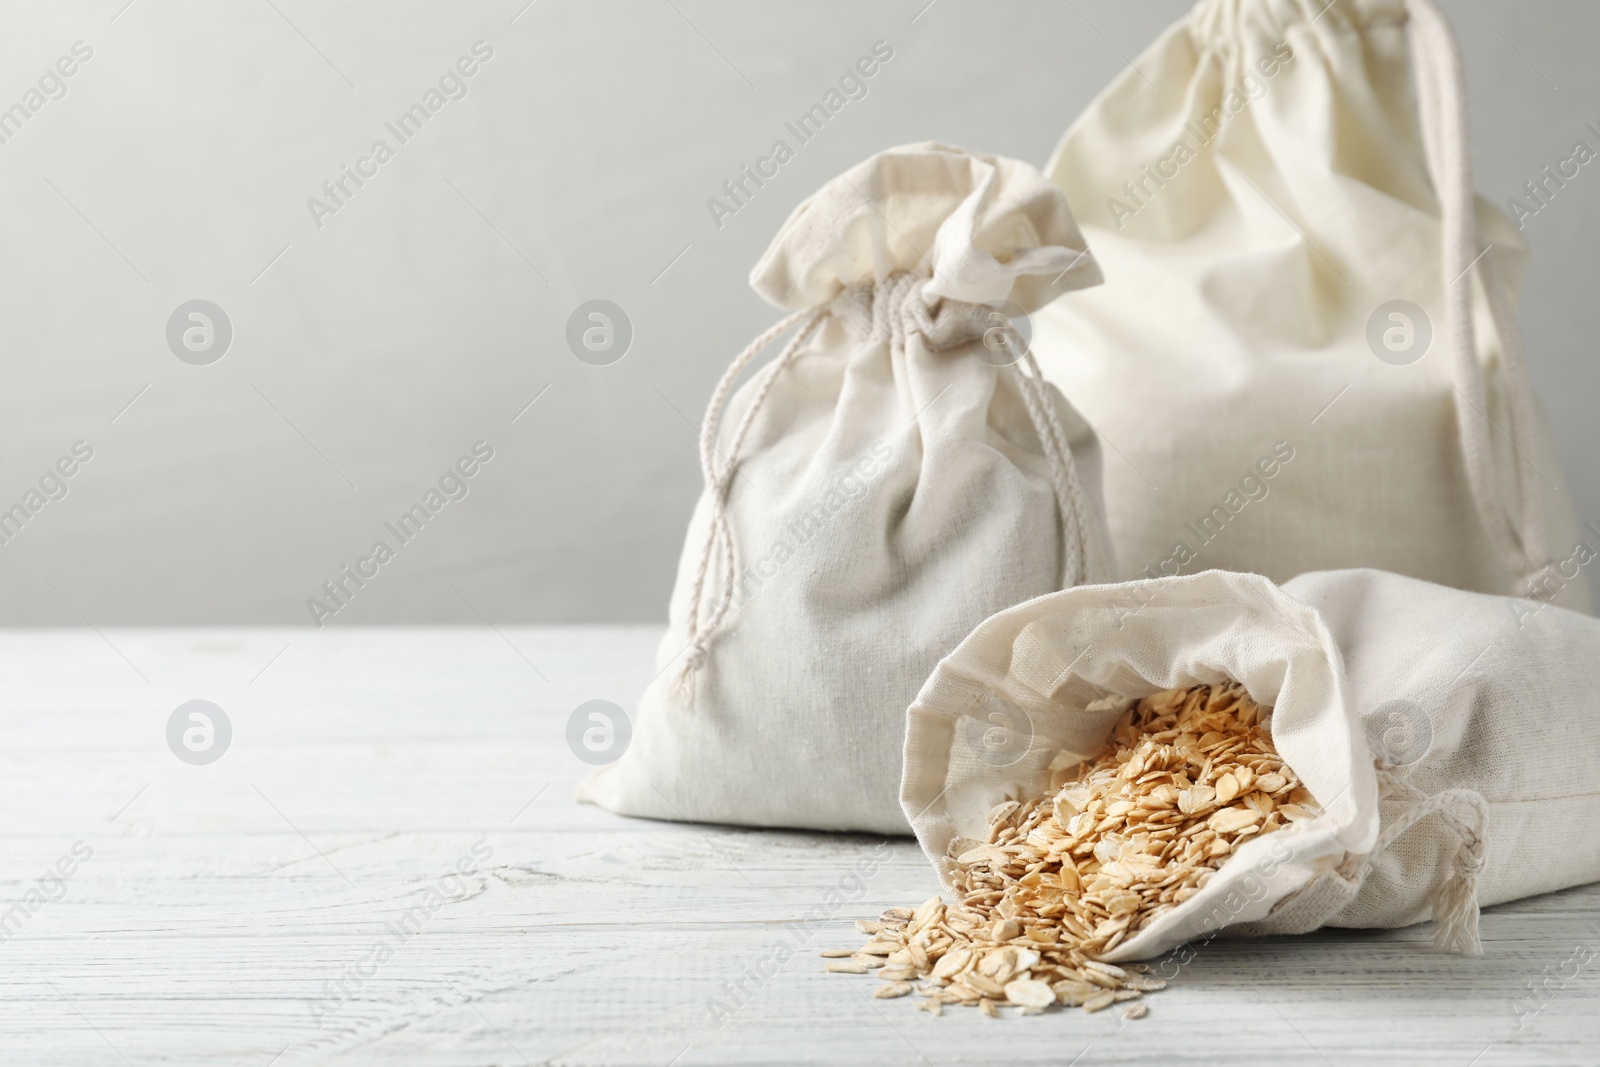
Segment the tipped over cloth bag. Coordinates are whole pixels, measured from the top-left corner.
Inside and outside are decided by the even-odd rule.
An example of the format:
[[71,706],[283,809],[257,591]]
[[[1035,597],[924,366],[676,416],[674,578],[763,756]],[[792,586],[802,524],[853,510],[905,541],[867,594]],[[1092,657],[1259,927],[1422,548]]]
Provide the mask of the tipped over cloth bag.
[[1480,592],[1527,596],[1588,611],[1571,504],[1525,369],[1508,277],[1521,277],[1526,247],[1503,212],[1472,195],[1461,64],[1449,26],[1432,0],[1203,0],[1114,81],[1069,129],[1046,171],[1065,189],[1108,284],[1061,300],[1033,317],[1039,363],[1099,431],[1107,450],[1105,507],[1122,578],[1218,569],[1258,572],[1279,582],[1312,570],[1370,566]]
[[[1278,588],[1258,575],[1219,572],[1070,590],[1015,607],[984,622],[940,664],[909,710],[903,802],[922,846],[950,888],[946,848],[957,837],[983,839],[989,809],[1007,797],[1037,797],[1047,792],[1051,760],[1062,751],[1072,760],[1097,757],[1123,709],[1136,699],[1173,688],[1236,679],[1270,712],[1270,732],[1280,756],[1297,773],[1322,813],[1241,845],[1199,891],[1113,949],[1111,960],[1146,959],[1221,928],[1240,934],[1301,933],[1321,927],[1397,927],[1435,918],[1437,944],[1459,952],[1478,952],[1477,908],[1600,879],[1600,620],[1554,606],[1467,592],[1371,569],[1306,574]],[[1011,735],[1013,744],[986,745],[983,730]]]
[[[770,303],[794,312],[755,340],[732,364],[711,397],[701,438],[705,488],[690,525],[654,679],[640,701],[631,745],[619,761],[596,772],[578,795],[619,813],[668,819],[893,833],[910,831],[898,803],[905,709],[934,664],[988,614],[1018,601],[1110,574],[1100,507],[1098,446],[1093,432],[1055,389],[1042,381],[1020,338],[1015,316],[1100,277],[1059,190],[1027,164],[922,143],[881,153],[833,180],[795,210],[751,275],[752,286]],[[763,348],[793,330],[781,354],[734,393],[733,383]]]

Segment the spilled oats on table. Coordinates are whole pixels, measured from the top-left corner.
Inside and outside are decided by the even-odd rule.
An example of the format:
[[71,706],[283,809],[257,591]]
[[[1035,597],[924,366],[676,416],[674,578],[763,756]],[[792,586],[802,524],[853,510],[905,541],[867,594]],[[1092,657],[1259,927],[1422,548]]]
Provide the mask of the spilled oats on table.
[[[918,1007],[937,1015],[947,1003],[974,1006],[992,1016],[1005,1004],[1034,1015],[1057,1003],[1095,1012],[1166,986],[1142,964],[1109,964],[1100,958],[1155,918],[1195,894],[1243,841],[1317,814],[1310,795],[1273,747],[1264,709],[1237,683],[1164,691],[1136,702],[1119,718],[1103,755],[1083,763],[1063,753],[1051,767],[1052,796],[1004,801],[990,812],[986,840],[956,839],[948,849],[962,899],[948,904],[936,895],[914,909],[894,908],[856,925],[872,938],[860,948],[824,951],[829,972],[879,976],[878,998],[896,998],[917,992],[925,998]],[[1144,1016],[1146,1005],[1132,1002],[1123,1012],[1130,1019]]]

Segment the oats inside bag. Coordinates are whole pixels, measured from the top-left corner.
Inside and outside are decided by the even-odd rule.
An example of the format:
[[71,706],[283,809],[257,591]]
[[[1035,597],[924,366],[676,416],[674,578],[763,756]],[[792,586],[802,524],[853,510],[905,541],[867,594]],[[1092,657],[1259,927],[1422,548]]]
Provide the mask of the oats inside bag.
[[[919,980],[924,1009],[938,1014],[943,1004],[967,1004],[993,1015],[1005,1003],[1032,1015],[1057,1002],[1097,1011],[1166,985],[1139,964],[1113,965],[1099,958],[1159,916],[1194,895],[1242,842],[1318,814],[1309,793],[1275,751],[1265,719],[1270,714],[1236,682],[1165,691],[1135,702],[1118,720],[1104,754],[1085,762],[1063,754],[1050,768],[1052,793],[1041,798],[1008,800],[990,811],[986,839],[956,838],[948,848],[960,900],[948,904],[936,896],[914,910],[890,909],[877,921],[858,924],[873,939],[856,952],[835,951],[828,970],[857,974],[877,970],[882,999],[907,995]],[[1131,1019],[1145,1014],[1141,1003],[1124,1010]]]

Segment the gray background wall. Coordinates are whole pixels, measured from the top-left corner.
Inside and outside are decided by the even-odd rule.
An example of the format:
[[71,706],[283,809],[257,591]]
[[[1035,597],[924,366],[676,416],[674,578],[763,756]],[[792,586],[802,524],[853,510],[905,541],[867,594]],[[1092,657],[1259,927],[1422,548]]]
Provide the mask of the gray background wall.
[[[478,439],[492,443],[495,457],[333,622],[572,622],[661,620],[698,479],[694,429],[717,374],[774,315],[745,285],[747,271],[790,209],[826,179],[883,146],[932,138],[1042,163],[1080,108],[1188,5],[1184,2],[739,4],[704,0],[319,3],[300,0],[56,0],[0,6],[0,107],[11,106],[79,39],[94,53],[0,150],[0,507],[10,507],[79,439],[95,454],[9,544],[0,547],[0,624],[311,623],[305,600],[360,555]],[[1445,0],[1467,55],[1478,188],[1501,203],[1600,119],[1600,7],[1579,1]],[[1535,384],[1548,409],[1581,519],[1600,519],[1596,266],[1600,264],[1600,170],[1587,170],[1527,226],[1535,255],[1523,310]],[[704,203],[881,38],[896,58],[737,215],[716,227]],[[435,117],[319,228],[305,202],[370,144],[480,38],[494,53]],[[622,305],[636,330],[630,352],[611,367],[582,364],[564,343],[568,314],[592,297]],[[194,297],[222,306],[235,334],[224,358],[202,367],[175,359],[164,334],[173,309]]]

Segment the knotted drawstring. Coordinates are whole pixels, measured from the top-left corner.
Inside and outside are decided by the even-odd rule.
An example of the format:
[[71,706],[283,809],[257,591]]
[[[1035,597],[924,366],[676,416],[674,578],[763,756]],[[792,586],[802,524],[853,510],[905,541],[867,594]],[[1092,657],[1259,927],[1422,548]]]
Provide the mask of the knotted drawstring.
[[1437,949],[1464,955],[1482,955],[1476,882],[1486,863],[1488,805],[1480,793],[1471,789],[1451,788],[1427,795],[1399,774],[1397,768],[1381,763],[1376,771],[1383,799],[1396,803],[1401,809],[1384,824],[1378,841],[1370,855],[1378,855],[1421,819],[1436,814],[1456,834],[1460,844],[1451,862],[1451,867],[1434,901],[1432,915],[1435,923],[1434,942]]
[[[997,328],[1015,339],[1015,329],[1003,315],[988,306],[941,299],[931,308],[922,297],[928,279],[902,271],[873,283],[847,289],[825,306],[794,312],[751,342],[724,373],[708,405],[701,430],[700,451],[709,504],[706,536],[687,608],[687,642],[678,679],[680,690],[688,690],[706,659],[709,643],[726,621],[733,602],[737,572],[727,500],[743,442],[778,376],[794,361],[806,339],[825,316],[834,313],[865,341],[885,341],[893,351],[904,351],[909,335],[918,333],[932,352],[983,339]],[[1025,348],[1022,357],[1010,367],[1050,468],[1060,523],[1063,553],[1062,588],[1077,586],[1092,571],[1087,551],[1090,512],[1067,437],[1032,351]],[[765,371],[719,467],[715,442],[717,427],[738,377],[757,355],[796,324],[799,328],[776,360]],[[713,555],[722,558],[720,592],[707,618],[700,619]]]
[[930,350],[937,351],[979,339],[991,350],[1021,348],[1023,355],[1009,366],[1049,465],[1060,518],[1063,554],[1061,588],[1072,588],[1084,581],[1094,568],[1087,556],[1087,526],[1091,512],[1079,479],[1069,441],[1035,357],[1007,316],[992,307],[942,298],[931,308],[921,294],[930,279],[909,273],[897,273],[873,285],[855,286],[834,300],[846,321],[866,340],[888,340],[892,350],[903,350],[908,333],[920,333]]
[[[1517,595],[1532,595],[1547,564],[1542,501],[1538,485],[1523,466],[1532,467],[1535,408],[1510,298],[1484,250],[1480,251],[1470,170],[1461,57],[1448,22],[1434,0],[1406,0],[1411,28],[1421,127],[1430,172],[1441,207],[1443,280],[1449,331],[1455,355],[1455,408],[1470,492],[1491,542],[1509,561],[1518,579]],[[1484,369],[1478,358],[1474,327],[1472,279],[1467,276],[1475,270],[1486,295],[1487,308],[1500,343],[1501,377],[1510,403],[1510,439],[1520,514],[1500,496],[1490,433]]]

